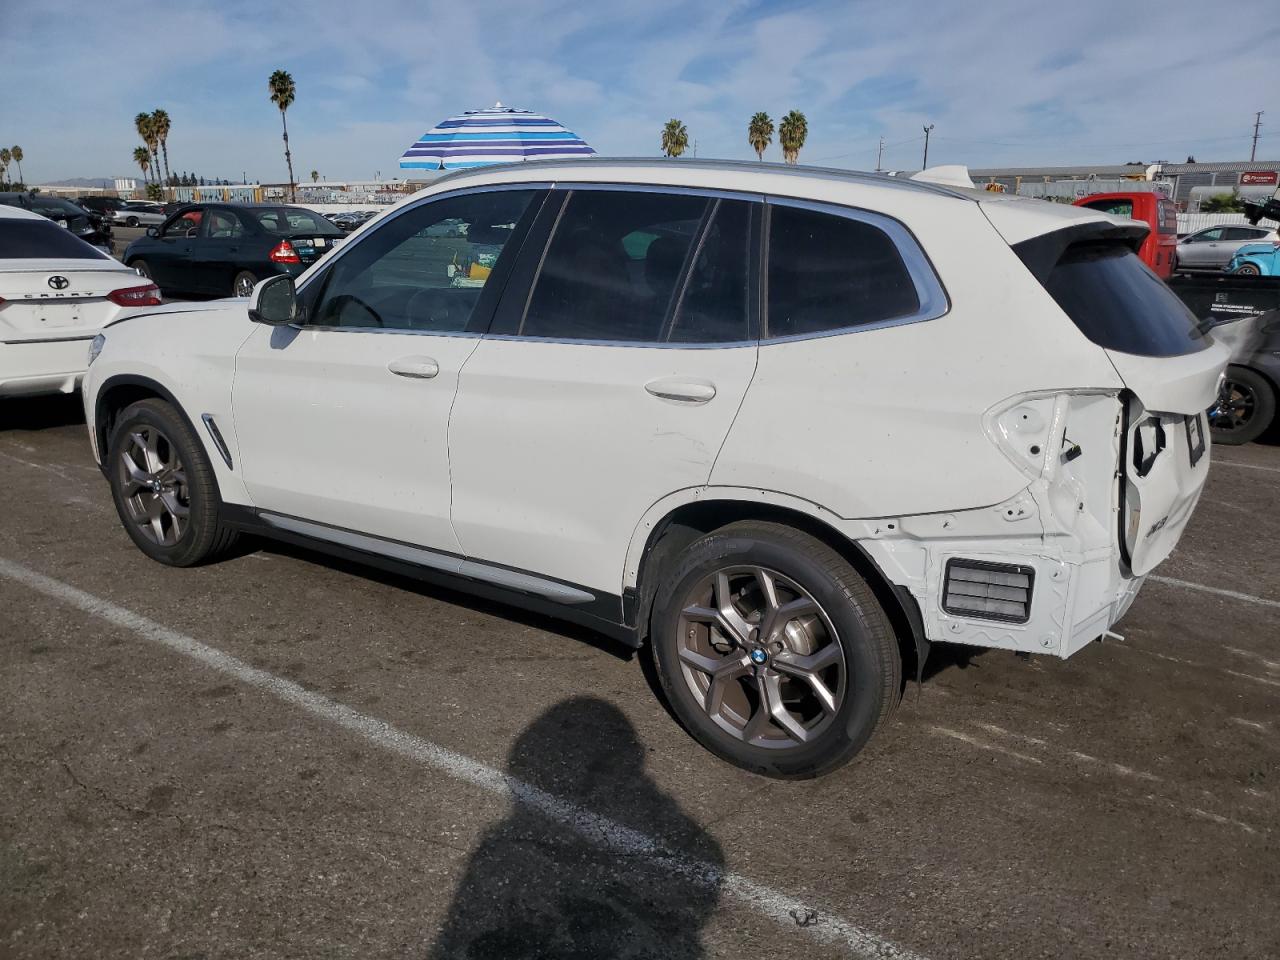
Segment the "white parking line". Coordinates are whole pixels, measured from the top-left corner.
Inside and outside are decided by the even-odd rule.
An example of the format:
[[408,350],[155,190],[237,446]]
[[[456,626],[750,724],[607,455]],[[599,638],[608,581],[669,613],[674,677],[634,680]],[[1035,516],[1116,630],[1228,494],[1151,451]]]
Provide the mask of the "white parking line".
[[577,832],[589,842],[627,856],[638,857],[693,882],[717,888],[791,930],[801,930],[820,939],[845,946],[860,957],[923,960],[921,956],[861,928],[824,909],[818,908],[819,923],[799,927],[795,918],[813,912],[816,904],[803,902],[743,876],[702,861],[691,860],[663,847],[656,839],[526,783],[496,769],[401,730],[245,662],[125,608],[12,561],[0,558],[0,575],[167,648],[348,731],[388,751],[495,794],[504,795]]
[[1271,467],[1237,462],[1227,460],[1213,459],[1213,465],[1222,465],[1248,469],[1258,470],[1267,472],[1280,473],[1280,468]]
[[1273,600],[1227,589],[1212,587],[1192,582],[1155,575],[1150,575],[1147,579],[1161,584],[1200,591],[1269,607],[1280,608],[1280,601]]

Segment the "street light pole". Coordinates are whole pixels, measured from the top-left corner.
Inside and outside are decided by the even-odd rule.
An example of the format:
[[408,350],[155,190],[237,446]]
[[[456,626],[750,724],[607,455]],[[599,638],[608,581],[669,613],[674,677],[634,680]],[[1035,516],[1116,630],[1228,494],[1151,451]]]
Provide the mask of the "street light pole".
[[1259,131],[1261,124],[1261,117],[1264,111],[1257,111],[1255,114],[1255,120],[1250,159],[1252,163],[1256,158],[1256,149],[1259,136]]
[[928,151],[929,139],[931,132],[934,128],[934,124],[923,126],[924,136],[924,144],[922,169],[927,169],[928,165]]
[[882,168],[882,156],[885,142],[883,135],[879,139],[876,166],[875,168],[876,172],[880,172]]

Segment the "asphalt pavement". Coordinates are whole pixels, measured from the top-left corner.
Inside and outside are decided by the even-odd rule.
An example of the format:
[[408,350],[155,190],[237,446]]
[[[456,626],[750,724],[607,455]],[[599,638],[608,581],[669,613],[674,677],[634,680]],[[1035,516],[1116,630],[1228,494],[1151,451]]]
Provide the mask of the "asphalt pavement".
[[853,764],[817,782],[764,780],[716,761],[682,731],[661,704],[643,659],[580,629],[293,549],[265,545],[209,567],[176,571],[148,561],[126,538],[90,453],[75,397],[0,403],[0,955],[6,958],[537,957],[1262,958],[1280,956],[1280,445],[1216,448],[1207,491],[1184,541],[1117,628],[1124,641],[1093,644],[1068,661],[941,646],[892,723]]

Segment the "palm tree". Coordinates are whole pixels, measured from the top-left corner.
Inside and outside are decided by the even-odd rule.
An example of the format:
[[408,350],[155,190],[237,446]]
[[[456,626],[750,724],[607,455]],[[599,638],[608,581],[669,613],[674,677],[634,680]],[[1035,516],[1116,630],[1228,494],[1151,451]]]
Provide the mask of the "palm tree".
[[798,153],[803,146],[807,137],[807,120],[804,114],[798,110],[792,109],[782,120],[779,126],[779,138],[784,154],[784,158],[787,163],[794,164],[798,162]]
[[144,175],[144,183],[148,181],[148,172],[151,162],[149,153],[146,147],[140,146],[133,150],[133,160],[141,169]]
[[668,157],[676,158],[684,153],[688,145],[688,132],[684,123],[672,117],[664,126],[661,140],[663,152]]
[[296,88],[294,80],[288,72],[283,70],[276,70],[270,75],[268,83],[271,101],[276,104],[281,114],[286,161],[288,169],[291,201],[296,200],[286,117],[286,112],[296,99]]
[[169,168],[167,156],[167,140],[171,127],[171,119],[164,109],[155,109],[151,116],[152,128],[163,155],[163,164],[166,183],[170,182],[172,178]]
[[751,118],[748,128],[748,139],[749,143],[758,155],[758,159],[762,161],[764,152],[771,144],[774,131],[774,124],[768,114],[762,111],[754,114]]
[[7,183],[7,176],[6,171],[11,159],[11,154],[9,148],[0,148],[0,183]]
[[320,175],[318,171],[313,169],[310,174],[313,183],[318,183]]
[[150,153],[150,157],[148,166],[155,171],[158,181],[160,168],[156,154],[156,147],[158,142],[155,133],[153,117],[146,113],[140,113],[135,116],[135,127],[144,144]]
[[23,174],[21,165],[24,155],[22,148],[15,144],[10,150],[11,160],[18,165],[19,177],[19,182],[25,184],[25,179]]

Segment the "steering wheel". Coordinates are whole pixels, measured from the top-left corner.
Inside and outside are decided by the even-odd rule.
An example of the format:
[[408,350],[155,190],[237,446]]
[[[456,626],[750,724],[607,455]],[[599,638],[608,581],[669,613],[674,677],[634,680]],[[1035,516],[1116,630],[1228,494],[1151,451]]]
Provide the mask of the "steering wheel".
[[[405,307],[405,312],[413,326],[423,329],[441,331],[450,330],[448,322],[451,314],[450,306],[447,300],[443,302],[439,291],[434,289],[419,289],[410,296]],[[420,320],[419,311],[426,313],[426,317]]]
[[325,305],[325,312],[330,318],[344,311],[349,304],[367,314],[372,320],[373,324],[350,324],[342,323],[336,325],[343,326],[362,326],[371,325],[381,327],[386,327],[383,319],[372,307],[355,295],[349,294],[341,294],[328,301]]

